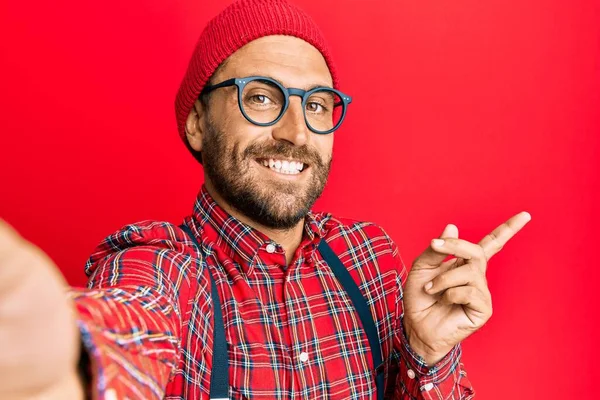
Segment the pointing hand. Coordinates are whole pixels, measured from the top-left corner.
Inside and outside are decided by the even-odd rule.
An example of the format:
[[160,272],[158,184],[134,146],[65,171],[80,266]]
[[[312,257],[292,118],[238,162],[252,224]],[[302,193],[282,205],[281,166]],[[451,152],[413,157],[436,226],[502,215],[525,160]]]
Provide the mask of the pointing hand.
[[[502,249],[507,242],[531,220],[529,213],[523,212],[514,216],[487,235],[477,244],[472,243],[458,238],[458,228],[453,225],[448,225],[439,239],[433,239],[430,246],[415,260],[409,273],[404,290],[404,327],[410,345],[430,365],[437,363],[457,344],[483,326],[492,315],[492,301],[486,278],[486,272],[489,260]],[[455,257],[444,261],[449,256]]]

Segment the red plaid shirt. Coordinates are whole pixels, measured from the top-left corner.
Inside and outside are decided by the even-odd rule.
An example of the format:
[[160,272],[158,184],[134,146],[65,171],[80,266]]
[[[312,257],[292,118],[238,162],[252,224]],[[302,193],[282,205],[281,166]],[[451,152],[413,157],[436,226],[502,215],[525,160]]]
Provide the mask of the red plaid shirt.
[[376,399],[376,388],[369,344],[351,301],[316,248],[321,239],[325,239],[355,279],[369,306],[378,330],[385,367],[386,399],[471,399],[474,393],[460,362],[460,350],[458,346],[433,368],[427,368],[422,359],[410,350],[402,328],[402,287],[408,274],[395,245],[384,231],[374,224],[337,219],[326,213],[311,213],[306,217],[303,239],[288,267],[282,248],[264,235],[230,216],[202,188],[192,214],[183,220],[196,235],[201,245],[199,250],[179,227],[166,222],[143,222],[128,226],[103,240],[85,265],[89,280],[89,289],[74,289],[71,294],[79,313],[79,323],[84,344],[90,356],[94,397],[102,400],[112,388],[119,399],[208,399],[212,362],[213,318],[209,270],[215,278],[222,304],[230,364],[230,398],[238,399]]

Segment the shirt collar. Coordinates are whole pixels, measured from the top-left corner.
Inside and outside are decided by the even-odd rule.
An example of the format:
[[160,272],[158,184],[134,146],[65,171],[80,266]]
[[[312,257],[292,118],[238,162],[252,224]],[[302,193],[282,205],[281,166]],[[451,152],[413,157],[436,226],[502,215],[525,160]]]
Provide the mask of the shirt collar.
[[[192,218],[202,236],[202,242],[206,239],[214,244],[229,257],[247,265],[252,263],[259,249],[270,244],[276,244],[266,235],[233,217],[218,205],[203,185],[195,201]],[[321,213],[315,213],[311,211],[306,215],[304,223],[304,233],[299,247],[303,248],[313,244],[312,251],[326,234],[325,224],[329,216]]]

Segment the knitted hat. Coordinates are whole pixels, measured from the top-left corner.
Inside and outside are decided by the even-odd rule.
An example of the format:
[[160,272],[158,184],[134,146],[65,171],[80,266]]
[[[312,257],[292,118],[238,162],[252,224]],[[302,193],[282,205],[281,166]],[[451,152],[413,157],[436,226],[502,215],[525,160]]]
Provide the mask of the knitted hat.
[[175,109],[178,131],[185,144],[191,149],[186,137],[185,126],[188,115],[207,82],[222,62],[247,43],[262,37],[272,35],[285,35],[297,37],[309,43],[321,52],[328,66],[333,79],[334,88],[338,88],[338,82],[331,56],[322,34],[311,17],[297,7],[284,0],[239,0],[229,6],[209,22],[201,34],[175,99]]

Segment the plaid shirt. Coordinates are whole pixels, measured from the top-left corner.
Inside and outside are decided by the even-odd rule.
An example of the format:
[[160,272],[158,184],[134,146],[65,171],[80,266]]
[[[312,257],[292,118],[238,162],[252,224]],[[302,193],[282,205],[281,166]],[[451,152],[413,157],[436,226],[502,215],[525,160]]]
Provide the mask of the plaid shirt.
[[107,391],[111,388],[119,399],[209,399],[213,333],[209,270],[215,278],[222,304],[230,364],[230,398],[238,399],[376,399],[374,368],[367,339],[351,301],[316,248],[321,239],[325,239],[355,279],[368,304],[377,327],[385,366],[386,399],[471,399],[474,392],[460,362],[460,346],[454,349],[434,367],[428,368],[420,357],[410,349],[402,329],[402,287],[408,274],[395,245],[384,231],[375,224],[338,219],[324,213],[311,213],[306,217],[302,241],[288,267],[282,248],[261,233],[235,219],[218,206],[203,187],[199,194],[192,215],[184,219],[202,245],[199,250],[179,227],[166,222],[147,221],[127,226],[105,239],[91,256],[85,267],[90,282],[88,289],[73,289],[70,294],[78,311],[83,343],[89,354],[94,398],[108,400]]

